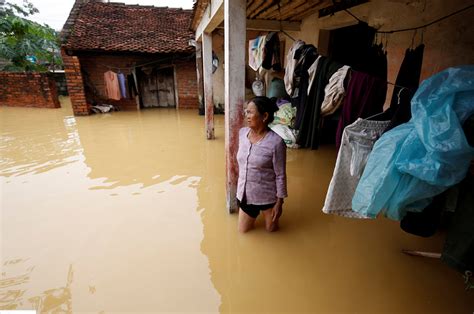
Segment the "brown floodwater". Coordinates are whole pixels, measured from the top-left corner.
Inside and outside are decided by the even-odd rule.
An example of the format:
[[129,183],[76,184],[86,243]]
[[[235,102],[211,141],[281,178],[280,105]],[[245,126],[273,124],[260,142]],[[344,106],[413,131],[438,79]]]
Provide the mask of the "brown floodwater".
[[465,292],[462,276],[438,260],[412,257],[402,254],[402,248],[441,252],[443,236],[424,239],[404,233],[396,222],[381,218],[372,221],[350,219],[323,214],[321,210],[337,153],[333,147],[323,147],[318,151],[288,150],[288,182],[289,196],[286,200],[279,233],[265,233],[261,220],[256,229],[245,235],[237,234],[237,216],[228,214],[225,207],[224,116],[215,116],[216,141],[205,140],[204,118],[189,110],[160,109],[74,117],[68,98],[62,98],[62,109],[0,108],[0,234],[1,246],[0,309],[35,309],[39,312],[108,313],[178,312],[331,313],[472,313],[474,309],[473,292]]

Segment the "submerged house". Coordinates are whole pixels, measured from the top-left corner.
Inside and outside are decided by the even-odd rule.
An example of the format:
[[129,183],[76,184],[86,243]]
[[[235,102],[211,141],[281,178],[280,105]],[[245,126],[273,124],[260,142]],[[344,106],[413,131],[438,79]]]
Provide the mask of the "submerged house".
[[87,115],[91,113],[91,106],[104,104],[113,105],[123,110],[139,110],[145,108],[168,107],[198,109],[196,75],[195,48],[192,44],[194,35],[190,29],[192,11],[174,8],[106,3],[96,0],[76,0],[61,34],[62,44],[61,51],[64,63],[69,93],[75,115]]

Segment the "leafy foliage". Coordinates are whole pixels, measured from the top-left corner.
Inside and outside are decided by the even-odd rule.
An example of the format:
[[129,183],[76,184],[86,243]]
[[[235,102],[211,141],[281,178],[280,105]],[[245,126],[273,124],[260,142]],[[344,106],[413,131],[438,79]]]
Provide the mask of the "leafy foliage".
[[[47,25],[41,25],[26,18],[39,11],[30,2],[24,0],[23,6],[7,3],[0,7],[0,58],[8,60],[12,63],[6,66],[3,70],[12,71],[44,71],[48,69],[48,66],[61,64],[62,62],[58,52],[59,48],[58,33]],[[29,61],[33,59],[38,60],[35,62]]]

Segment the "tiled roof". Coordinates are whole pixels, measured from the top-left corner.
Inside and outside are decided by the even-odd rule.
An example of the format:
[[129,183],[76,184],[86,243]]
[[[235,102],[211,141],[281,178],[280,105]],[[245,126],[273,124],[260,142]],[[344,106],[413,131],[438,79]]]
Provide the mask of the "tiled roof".
[[128,5],[117,3],[88,2],[84,1],[79,10],[64,44],[66,48],[74,50],[96,50],[122,52],[159,53],[190,52],[195,49],[187,43],[193,38],[193,33],[190,29],[192,10],[187,10],[163,7]]

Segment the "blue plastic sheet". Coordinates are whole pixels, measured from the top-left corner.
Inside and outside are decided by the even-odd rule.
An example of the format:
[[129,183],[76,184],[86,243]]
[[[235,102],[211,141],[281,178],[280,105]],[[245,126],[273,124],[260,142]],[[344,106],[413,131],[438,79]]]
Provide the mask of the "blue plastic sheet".
[[460,182],[466,175],[470,162],[474,157],[474,148],[469,145],[462,129],[463,122],[474,113],[474,64],[446,69],[424,81],[416,92],[411,102],[412,120],[385,133],[375,144],[352,201],[353,210],[374,219],[382,211],[388,217],[395,220],[401,220],[407,211],[420,212],[431,202],[432,197],[442,192],[451,186]]

